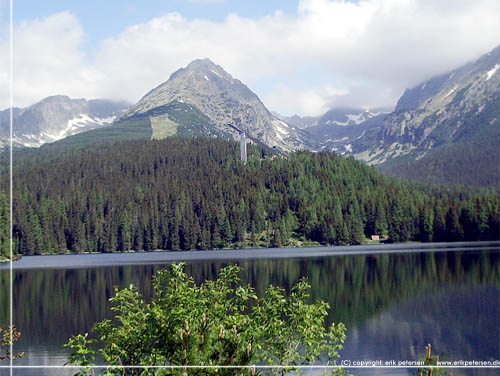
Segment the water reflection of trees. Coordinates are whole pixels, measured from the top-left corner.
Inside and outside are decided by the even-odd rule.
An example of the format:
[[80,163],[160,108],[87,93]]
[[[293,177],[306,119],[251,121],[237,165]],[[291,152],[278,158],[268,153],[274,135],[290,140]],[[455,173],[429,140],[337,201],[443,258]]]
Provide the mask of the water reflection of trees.
[[[496,252],[445,252],[398,255],[353,256],[306,259],[285,259],[242,261],[236,262],[243,268],[242,279],[255,287],[259,294],[270,284],[279,285],[288,290],[301,276],[306,276],[312,285],[311,299],[326,299],[333,307],[328,321],[344,321],[348,326],[359,320],[373,315],[396,303],[445,290],[451,286],[472,285],[500,285],[500,254]],[[109,315],[108,299],[113,295],[113,286],[124,287],[133,282],[148,299],[152,291],[151,276],[166,265],[111,267],[87,269],[68,269],[16,271],[14,285],[14,297],[15,321],[23,336],[21,340],[33,343],[64,343],[70,335],[88,331],[94,322],[99,321]],[[217,278],[217,270],[230,262],[202,262],[188,264],[186,271],[198,281]],[[8,317],[8,297],[4,294],[8,289],[8,271],[2,271],[0,275],[0,287],[2,303],[0,307],[1,322],[6,322]]]

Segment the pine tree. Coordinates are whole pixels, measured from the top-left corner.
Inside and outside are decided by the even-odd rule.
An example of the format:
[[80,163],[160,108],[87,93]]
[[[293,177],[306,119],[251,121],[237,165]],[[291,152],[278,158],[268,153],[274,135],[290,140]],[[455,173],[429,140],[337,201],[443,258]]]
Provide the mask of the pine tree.
[[123,251],[129,251],[132,247],[132,236],[130,226],[130,220],[128,210],[124,210],[122,214],[120,220],[120,224],[118,230],[118,250]]
[[271,247],[276,248],[282,247],[282,243],[280,231],[279,229],[275,229],[273,235],[271,242]]
[[6,259],[10,258],[10,214],[8,197],[3,190],[0,190],[0,259]]

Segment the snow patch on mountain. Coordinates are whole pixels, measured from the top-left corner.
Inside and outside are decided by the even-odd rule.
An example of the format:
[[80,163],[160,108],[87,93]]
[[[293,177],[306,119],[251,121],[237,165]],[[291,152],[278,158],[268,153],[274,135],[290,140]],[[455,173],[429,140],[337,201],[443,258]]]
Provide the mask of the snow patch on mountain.
[[49,138],[52,141],[57,141],[74,134],[79,132],[82,128],[93,128],[97,125],[103,126],[111,124],[116,118],[116,116],[106,117],[107,118],[91,117],[83,113],[69,120],[65,128],[56,133],[43,132],[42,135]]
[[72,129],[73,128],[79,128],[85,126],[88,122],[92,122],[92,119],[86,114],[79,114],[79,115],[69,120],[68,120],[66,129],[65,129],[60,132],[64,133]]
[[455,88],[452,88],[445,96],[444,98],[446,98],[452,94],[455,90]]
[[214,70],[212,69],[209,70],[214,73],[216,75],[222,78],[222,76]]
[[349,124],[350,120],[348,118],[348,120],[344,122],[333,120],[328,120],[324,123],[328,125],[332,124],[341,126],[345,126]]
[[[364,121],[366,120],[366,115],[363,113],[359,113],[361,114],[347,114],[346,116],[348,117],[349,121],[352,121],[358,125]],[[372,114],[370,113],[369,113],[370,115]]]
[[488,81],[496,72],[500,67],[500,64],[495,64],[495,65],[492,69],[487,72],[486,79],[484,80]]
[[288,135],[289,133],[289,131],[285,128],[288,128],[288,125],[284,122],[278,119],[273,119],[272,122],[273,127],[274,127],[277,132],[283,135]]
[[93,121],[100,125],[104,125],[113,123],[113,121],[118,117],[116,116],[111,116],[109,117],[102,118],[98,117],[93,117]]

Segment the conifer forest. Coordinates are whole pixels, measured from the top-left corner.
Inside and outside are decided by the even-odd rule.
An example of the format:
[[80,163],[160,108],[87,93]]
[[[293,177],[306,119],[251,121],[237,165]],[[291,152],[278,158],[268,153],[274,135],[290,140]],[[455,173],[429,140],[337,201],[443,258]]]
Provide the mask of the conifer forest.
[[[136,140],[89,146],[80,149],[42,150],[15,158],[13,182],[13,231],[14,253],[21,255],[68,252],[74,253],[93,252],[172,250],[200,250],[226,248],[279,247],[306,243],[339,245],[360,244],[376,234],[391,242],[419,241],[423,242],[493,240],[500,238],[500,195],[493,189],[428,186],[389,178],[351,157],[345,158],[334,153],[295,152],[284,158],[271,156],[257,146],[249,147],[248,164],[243,164],[239,158],[239,144],[218,139],[173,137],[162,140]],[[4,256],[8,251],[8,169],[3,167],[0,196],[1,245]]]

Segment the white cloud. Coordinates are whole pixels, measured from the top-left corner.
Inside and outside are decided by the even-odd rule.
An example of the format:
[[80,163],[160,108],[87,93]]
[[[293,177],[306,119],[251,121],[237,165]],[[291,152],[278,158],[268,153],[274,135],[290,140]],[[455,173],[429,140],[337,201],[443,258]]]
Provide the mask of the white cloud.
[[348,94],[347,89],[338,89],[327,86],[318,88],[299,89],[291,88],[285,85],[278,85],[269,93],[263,96],[263,102],[270,108],[280,108],[279,112],[283,114],[293,114],[297,113],[306,114],[313,116],[317,116],[321,115],[330,109],[333,104],[340,98]]
[[0,110],[9,105],[10,101],[10,49],[9,41],[10,35],[9,12],[9,4],[7,0],[0,0],[0,51],[3,51],[0,55]]
[[[99,90],[101,75],[85,61],[85,55],[80,47],[84,39],[84,32],[75,17],[70,12],[60,12],[46,18],[23,22],[15,27],[13,38],[13,94],[14,106],[21,107],[31,104],[49,95],[64,94],[74,97],[93,97]],[[8,54],[1,59],[1,71],[8,71]],[[2,93],[1,101],[3,108],[7,106],[6,94]],[[8,40],[1,45],[2,51],[8,51]],[[3,75],[0,79],[4,85]]]
[[[45,19],[30,21],[16,27],[15,96],[19,104],[27,105],[47,95],[61,92],[75,97],[92,96],[117,98],[135,101],[152,88],[166,80],[171,73],[196,58],[208,57],[255,90],[269,108],[287,114],[297,113],[312,114],[334,105],[377,106],[394,103],[405,88],[476,58],[500,43],[500,29],[498,25],[500,2],[496,0],[442,0],[364,0],[354,3],[335,0],[301,0],[294,16],[278,12],[256,19],[245,18],[230,13],[222,23],[199,19],[190,20],[177,13],[163,15],[143,24],[133,25],[114,37],[103,41],[90,61],[83,52],[84,31],[71,13],[60,13]],[[333,77],[341,79],[342,84],[329,81]],[[337,91],[329,92],[327,87],[335,87]],[[311,77],[311,86],[303,84]]]
[[275,74],[278,62],[283,68],[283,72],[287,71],[287,55],[277,56],[274,43],[269,43],[276,37],[285,38],[287,21],[283,15],[278,13],[258,20],[245,19],[231,13],[222,24],[203,20],[189,21],[177,13],[170,13],[152,20],[145,24],[136,25],[127,29],[117,37],[105,40],[96,59],[97,66],[101,67],[107,77],[104,95],[113,95],[117,87],[121,87],[121,92],[130,95],[125,99],[136,100],[154,86],[164,81],[176,70],[185,66],[194,59],[207,57],[222,67],[235,77],[251,85],[252,81]]

